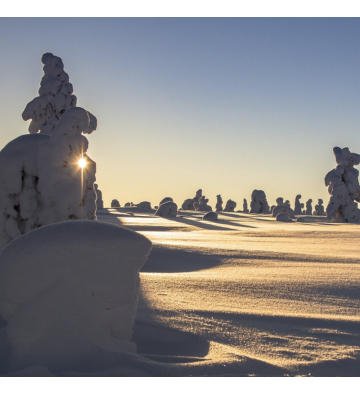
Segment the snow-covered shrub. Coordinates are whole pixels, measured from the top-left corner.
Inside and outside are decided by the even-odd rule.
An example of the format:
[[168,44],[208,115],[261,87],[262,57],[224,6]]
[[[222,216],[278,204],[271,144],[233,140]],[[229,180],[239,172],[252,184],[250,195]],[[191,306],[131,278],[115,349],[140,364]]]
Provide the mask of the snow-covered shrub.
[[243,201],[243,212],[245,213],[249,213],[248,205],[247,201],[248,200],[244,198]]
[[208,221],[217,221],[218,219],[218,214],[215,212],[211,211],[207,213],[203,216],[203,218],[201,219]]
[[343,148],[335,147],[333,150],[338,166],[327,174],[325,178],[325,183],[331,196],[326,210],[328,219],[332,222],[343,222],[360,223],[360,211],[357,206],[356,202],[360,202],[360,198],[359,171],[353,166],[360,164],[360,155],[355,153],[351,153],[348,148]]
[[44,75],[41,81],[39,91],[39,96],[28,103],[22,114],[23,119],[26,121],[30,119],[32,120],[29,126],[29,133],[42,133],[50,135],[57,124],[60,118],[65,112],[68,109],[76,106],[77,99],[73,92],[73,87],[69,80],[69,76],[64,70],[64,64],[60,58],[50,53],[44,53],[41,60],[44,65]]
[[215,197],[217,197],[216,210],[217,211],[223,211],[223,205],[222,207],[223,201],[220,194]]
[[283,205],[278,205],[273,209],[272,214],[273,217],[277,217],[278,214],[283,212],[288,213],[291,218],[295,218],[294,212],[290,207]]
[[170,197],[165,197],[164,200],[163,198],[159,204],[160,207],[163,203],[169,202],[173,202],[173,199]]
[[103,360],[107,353],[123,351],[136,352],[136,346],[131,341],[139,290],[139,269],[143,266],[152,247],[151,242],[142,235],[122,227],[93,221],[67,221],[41,228],[28,233],[5,247],[0,253],[0,315],[8,324],[3,330],[9,350],[9,355],[6,362],[8,371],[15,371],[33,365],[43,365],[53,372],[70,371],[85,371]]
[[318,203],[319,204],[315,205],[315,208],[314,215],[323,216],[325,212],[324,210],[323,201],[322,199],[318,199]]
[[[292,220],[290,214],[287,212],[281,212],[276,215],[276,221],[285,222],[292,222]],[[286,205],[285,207],[287,207]]]
[[306,203],[306,215],[312,215],[312,199],[309,199]]
[[117,199],[113,199],[111,203],[111,207],[114,208],[120,207],[120,204],[118,200]]
[[294,213],[297,215],[301,215],[304,204],[300,202],[300,200],[302,196],[300,194],[296,196],[294,207]]
[[166,201],[165,203],[161,204],[155,213],[155,216],[166,217],[176,217],[177,215],[177,206],[174,202],[170,201]]
[[[12,240],[33,229],[53,223],[73,219],[96,219],[96,196],[94,188],[96,165],[86,154],[88,147],[88,141],[81,133],[90,133],[96,129],[96,118],[91,114],[82,108],[74,107],[66,111],[58,123],[51,136],[44,134],[33,134],[20,136],[9,143],[0,151],[0,248]],[[83,169],[79,166],[78,161],[82,158],[88,163]]]
[[94,186],[95,191],[96,195],[96,205],[97,209],[101,209],[105,208],[103,206],[102,194],[101,190],[98,189],[98,184],[95,183]]
[[251,210],[250,212],[260,214],[258,213],[267,214],[269,213],[269,206],[264,191],[260,190],[253,190],[251,198],[252,200],[250,204]]
[[194,205],[193,207],[194,201],[193,199],[186,199],[183,203],[181,209],[184,210],[194,210]]
[[206,199],[205,196],[201,196],[198,202],[194,202],[194,209],[197,211],[212,211],[212,207],[207,204],[207,203],[209,200],[210,199]]
[[226,205],[224,209],[224,212],[234,212],[235,209],[237,204],[236,203],[236,202],[231,200],[230,198],[226,203]]
[[139,209],[150,210],[151,210],[151,203],[147,201],[143,201],[136,205]]

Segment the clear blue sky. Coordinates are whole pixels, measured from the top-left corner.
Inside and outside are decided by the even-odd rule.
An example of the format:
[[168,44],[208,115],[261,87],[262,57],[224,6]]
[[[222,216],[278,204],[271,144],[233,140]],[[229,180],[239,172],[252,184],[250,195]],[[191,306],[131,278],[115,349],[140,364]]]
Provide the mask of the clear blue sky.
[[302,194],[302,200],[323,198],[327,204],[328,194],[323,182],[325,174],[336,166],[331,148],[348,146],[351,151],[360,153],[360,51],[359,47],[360,19],[234,18],[221,19],[127,18],[102,19],[72,18],[59,19],[47,18],[1,18],[0,23],[0,85],[1,147],[14,138],[27,132],[28,122],[22,121],[21,114],[26,104],[36,96],[42,74],[41,54],[50,52],[62,58],[78,99],[78,105],[92,112],[98,119],[98,129],[89,138],[89,154],[97,163],[97,180],[107,206],[114,197],[121,202],[149,200],[155,206],[164,196],[171,196],[179,205],[201,187],[213,208],[219,192],[225,201],[232,198],[241,210],[243,198],[250,199],[252,189],[264,189],[271,206],[279,195],[294,203],[296,194]]

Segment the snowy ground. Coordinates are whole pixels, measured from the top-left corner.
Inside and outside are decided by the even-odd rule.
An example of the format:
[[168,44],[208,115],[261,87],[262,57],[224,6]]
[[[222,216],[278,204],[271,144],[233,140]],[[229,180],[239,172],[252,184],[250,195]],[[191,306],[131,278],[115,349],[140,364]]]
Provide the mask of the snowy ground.
[[282,376],[286,375],[323,376],[360,376],[360,225],[328,224],[320,217],[314,217],[312,223],[280,223],[270,216],[238,213],[222,213],[218,222],[201,221],[201,212],[181,212],[181,217],[165,219],[153,216],[152,212],[129,207],[119,209],[99,210],[97,214],[100,221],[122,225],[146,235],[153,243],[154,247],[141,273],[141,292],[133,339],[137,344],[139,356],[131,356],[119,366],[115,364],[97,375],[184,376]]

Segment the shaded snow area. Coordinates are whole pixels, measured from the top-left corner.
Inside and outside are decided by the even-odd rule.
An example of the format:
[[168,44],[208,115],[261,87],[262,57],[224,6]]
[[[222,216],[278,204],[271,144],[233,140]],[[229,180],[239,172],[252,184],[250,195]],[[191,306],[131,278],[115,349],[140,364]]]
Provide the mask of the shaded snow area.
[[136,353],[136,344],[132,341],[135,315],[139,291],[139,270],[143,265],[151,249],[151,242],[143,236],[125,228],[95,221],[67,221],[37,229],[15,240],[2,250],[0,256],[0,326],[5,326],[0,332],[0,365],[2,374],[44,375],[44,373],[59,374],[69,371],[82,372],[87,374],[96,372],[110,366],[120,366]]

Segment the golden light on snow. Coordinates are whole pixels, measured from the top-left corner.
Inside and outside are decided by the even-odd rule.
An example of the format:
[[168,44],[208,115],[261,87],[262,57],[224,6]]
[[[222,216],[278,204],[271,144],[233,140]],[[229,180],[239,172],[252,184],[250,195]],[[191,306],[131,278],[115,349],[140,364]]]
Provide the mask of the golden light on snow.
[[87,163],[85,159],[84,158],[80,158],[82,159],[79,159],[78,164],[81,168],[84,168],[85,167]]

